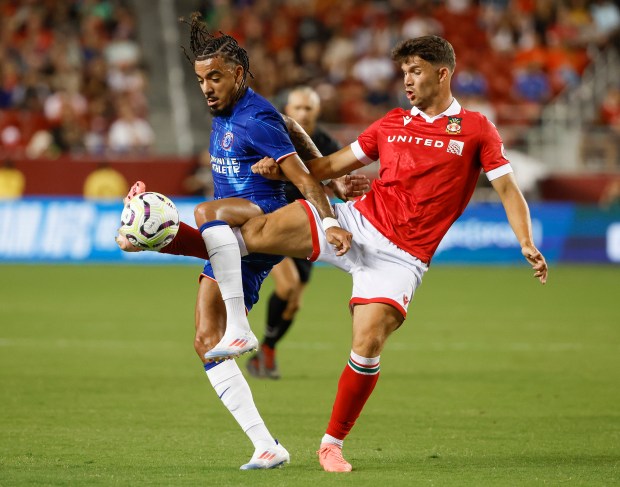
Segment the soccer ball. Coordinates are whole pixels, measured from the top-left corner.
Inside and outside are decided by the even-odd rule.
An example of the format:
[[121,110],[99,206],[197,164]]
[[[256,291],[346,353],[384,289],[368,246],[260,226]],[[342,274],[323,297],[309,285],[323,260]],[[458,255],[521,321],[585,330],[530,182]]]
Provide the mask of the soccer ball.
[[134,196],[124,208],[121,217],[121,226],[118,232],[127,238],[131,244],[144,250],[158,251],[172,241],[176,235],[179,227],[179,216],[177,208],[169,198],[159,193],[153,192],[146,192]]

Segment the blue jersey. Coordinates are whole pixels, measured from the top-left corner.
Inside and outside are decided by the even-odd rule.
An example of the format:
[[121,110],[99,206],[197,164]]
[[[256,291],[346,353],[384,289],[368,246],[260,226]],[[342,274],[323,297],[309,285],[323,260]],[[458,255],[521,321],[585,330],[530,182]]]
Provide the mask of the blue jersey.
[[284,182],[270,180],[251,172],[251,166],[267,155],[277,161],[297,152],[291,142],[282,117],[274,107],[264,98],[248,88],[242,98],[234,105],[230,114],[223,116],[215,116],[212,121],[212,130],[210,140],[210,150],[214,187],[214,199],[233,197],[244,198],[255,202],[265,199],[273,199],[284,200]]
[[[264,213],[269,213],[287,204],[284,188],[284,182],[270,180],[251,172],[251,166],[267,155],[277,161],[297,152],[291,142],[282,117],[270,103],[251,89],[247,89],[243,97],[234,105],[229,115],[213,117],[210,141],[210,150],[215,199],[238,197],[252,201],[260,207]],[[274,265],[282,260],[281,256],[258,254],[251,254],[242,258],[242,279],[245,304],[248,312],[258,300],[261,285]],[[203,275],[215,280],[214,273],[209,260],[204,265]]]

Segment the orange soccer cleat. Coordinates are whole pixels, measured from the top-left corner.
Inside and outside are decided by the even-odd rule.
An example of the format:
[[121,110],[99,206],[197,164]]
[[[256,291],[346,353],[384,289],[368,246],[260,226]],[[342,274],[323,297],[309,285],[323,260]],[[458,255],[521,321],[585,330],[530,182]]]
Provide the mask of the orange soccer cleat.
[[335,444],[327,443],[322,443],[318,452],[319,461],[324,470],[328,472],[350,472],[352,469],[352,465],[345,460],[342,455],[342,449]]

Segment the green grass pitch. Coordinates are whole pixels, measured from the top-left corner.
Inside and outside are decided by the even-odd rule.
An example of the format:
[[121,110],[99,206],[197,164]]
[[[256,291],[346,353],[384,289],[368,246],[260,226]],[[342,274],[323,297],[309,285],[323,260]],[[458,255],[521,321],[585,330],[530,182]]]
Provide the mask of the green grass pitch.
[[[351,474],[328,474],[320,470],[315,452],[329,417],[337,381],[350,351],[349,276],[334,269],[317,268],[299,318],[279,348],[280,381],[249,380],[258,406],[270,430],[291,452],[292,464],[276,471],[241,472],[237,469],[252,455],[252,446],[214,394],[193,350],[193,314],[198,266],[0,266],[0,486],[146,485],[229,486],[447,486],[560,485],[609,486],[620,485],[620,273],[618,267],[552,267],[548,285],[540,287],[525,264],[521,267],[432,267],[412,302],[408,319],[382,353],[380,382],[345,445],[344,455],[355,466]],[[263,335],[264,299],[250,315],[256,333]],[[272,287],[269,280],[263,290],[263,298]]]

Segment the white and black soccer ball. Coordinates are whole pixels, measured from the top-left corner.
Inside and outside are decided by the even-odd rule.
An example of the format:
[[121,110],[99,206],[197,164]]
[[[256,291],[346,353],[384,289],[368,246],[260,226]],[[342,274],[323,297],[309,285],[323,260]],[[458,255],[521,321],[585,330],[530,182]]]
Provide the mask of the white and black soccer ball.
[[121,217],[121,226],[118,232],[124,236],[135,246],[144,250],[159,250],[171,242],[176,235],[179,227],[179,216],[177,208],[169,198],[159,193],[153,192],[146,192],[134,196],[124,208]]

